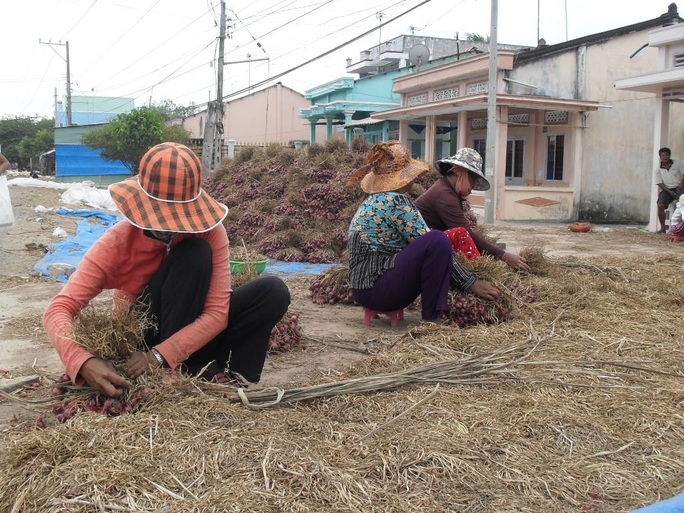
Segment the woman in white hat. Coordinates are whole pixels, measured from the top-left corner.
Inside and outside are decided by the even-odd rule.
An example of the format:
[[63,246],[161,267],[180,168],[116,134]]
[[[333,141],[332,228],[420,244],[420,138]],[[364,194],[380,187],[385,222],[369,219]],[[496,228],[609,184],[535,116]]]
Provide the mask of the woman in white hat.
[[[129,385],[128,378],[137,378],[154,366],[182,367],[192,373],[208,366],[207,378],[240,378],[253,383],[259,381],[267,351],[271,330],[287,310],[291,298],[286,286],[278,277],[263,277],[231,291],[228,240],[226,230],[222,223],[228,212],[227,207],[216,201],[201,189],[202,163],[193,150],[176,143],[162,143],[150,149],[141,159],[140,174],[110,186],[110,193],[125,219],[108,230],[96,241],[62,290],[50,303],[44,315],[44,325],[73,382],[79,384],[85,382],[106,396],[119,397]],[[132,353],[121,373],[110,363],[90,353],[74,341],[73,324],[81,309],[104,289],[113,289],[117,305],[137,305],[152,314],[157,328],[146,333],[145,346]]]
[[437,161],[435,167],[442,177],[438,180],[416,200],[416,205],[429,227],[434,230],[444,230],[455,245],[458,240],[471,238],[476,247],[476,252],[502,260],[512,268],[521,271],[529,271],[530,269],[525,260],[518,255],[506,251],[493,244],[473,230],[463,204],[472,191],[485,191],[489,189],[489,182],[482,172],[482,158],[478,152],[471,148],[461,148],[453,156]]
[[451,283],[463,290],[469,290],[482,297],[492,299],[498,297],[499,291],[491,283],[477,279],[458,262],[448,237],[442,231],[430,231],[417,208],[406,193],[416,178],[428,170],[427,164],[411,158],[408,149],[397,140],[375,144],[369,156],[368,164],[355,172],[347,183],[348,188],[358,183],[369,196],[358,209],[350,224],[348,236],[350,284],[355,301],[365,307],[382,313],[407,308],[420,294],[423,320],[435,320],[442,311],[448,311],[448,293]]

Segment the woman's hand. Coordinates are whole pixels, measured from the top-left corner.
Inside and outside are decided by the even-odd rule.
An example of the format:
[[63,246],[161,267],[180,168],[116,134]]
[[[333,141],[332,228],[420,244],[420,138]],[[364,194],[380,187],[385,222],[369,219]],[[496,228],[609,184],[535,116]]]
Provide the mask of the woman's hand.
[[129,357],[126,364],[126,373],[129,378],[134,379],[146,373],[151,368],[161,365],[152,352],[145,352],[133,351]]
[[79,372],[80,376],[93,388],[107,397],[120,397],[123,393],[123,389],[128,389],[130,386],[129,382],[115,370],[114,366],[108,361],[94,357],[86,361],[82,366]]
[[483,280],[476,280],[474,284],[471,286],[470,291],[476,295],[484,299],[494,300],[499,297],[499,290],[491,283],[487,281]]
[[530,268],[525,259],[515,254],[509,252],[505,252],[502,259],[508,266],[515,270],[529,272]]

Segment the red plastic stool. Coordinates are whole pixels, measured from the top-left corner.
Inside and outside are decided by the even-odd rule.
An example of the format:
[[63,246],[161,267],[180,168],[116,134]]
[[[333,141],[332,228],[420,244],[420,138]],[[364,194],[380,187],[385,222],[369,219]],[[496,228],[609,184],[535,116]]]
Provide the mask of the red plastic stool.
[[364,307],[365,320],[364,321],[365,325],[370,326],[373,318],[378,318],[382,314],[387,315],[390,321],[392,327],[396,327],[398,323],[398,320],[404,320],[404,310],[402,309],[397,310],[388,312],[380,312]]

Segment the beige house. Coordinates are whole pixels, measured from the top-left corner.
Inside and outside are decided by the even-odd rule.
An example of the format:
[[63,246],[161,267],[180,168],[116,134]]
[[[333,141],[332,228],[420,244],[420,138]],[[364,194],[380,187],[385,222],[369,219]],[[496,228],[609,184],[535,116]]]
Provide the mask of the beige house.
[[[296,142],[309,140],[310,132],[309,123],[298,117],[300,109],[310,107],[310,102],[301,94],[279,83],[228,102],[224,104],[223,132],[222,139],[225,146],[229,140],[234,140],[236,145],[261,145],[274,142],[290,146]],[[190,132],[192,139],[198,142],[203,139],[207,114],[205,110],[181,120],[180,124]],[[324,127],[320,127],[322,137],[324,134]]]
[[[652,149],[653,161],[653,174],[651,182],[652,197],[656,197],[658,190],[655,184],[655,171],[660,162],[657,156],[658,149],[664,146],[674,146],[679,149],[678,156],[684,157],[682,151],[681,134],[678,123],[672,123],[672,112],[684,98],[684,23],[659,28],[650,31],[648,46],[657,49],[658,53],[657,64],[657,69],[649,73],[622,78],[615,81],[615,89],[635,91],[655,95],[656,105],[654,111]],[[656,202],[652,202],[650,211],[649,230],[656,231],[658,227]],[[671,135],[671,128],[675,130]]]
[[[682,21],[672,3],[668,12],[654,19],[558,44],[517,51],[501,50],[497,53],[496,92],[496,152],[494,175],[494,218],[504,220],[588,220],[598,222],[648,222],[650,205],[655,201],[651,187],[653,160],[653,117],[658,105],[652,94],[619,90],[613,87],[614,80],[621,76],[654,71],[657,66],[657,50],[648,46],[650,30]],[[401,94],[401,107],[372,114],[374,119],[399,120],[399,138],[405,142],[410,129],[418,124],[424,124],[425,159],[432,164],[435,154],[444,154],[445,149],[435,146],[449,144],[449,154],[464,146],[474,147],[486,157],[489,54],[483,54],[401,76],[394,80],[394,92]],[[684,118],[672,114],[670,133],[682,134]],[[435,137],[445,125],[457,128],[448,142]],[[674,155],[684,155],[682,142],[671,141]],[[474,206],[483,208],[485,196],[474,194],[471,199]]]

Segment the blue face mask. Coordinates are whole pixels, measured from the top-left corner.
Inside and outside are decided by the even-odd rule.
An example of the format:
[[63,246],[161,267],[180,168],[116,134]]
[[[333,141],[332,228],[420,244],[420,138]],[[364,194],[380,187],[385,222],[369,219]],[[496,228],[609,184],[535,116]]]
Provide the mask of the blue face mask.
[[152,237],[160,241],[167,243],[171,241],[176,234],[175,232],[162,231],[152,230],[148,230],[148,231]]

